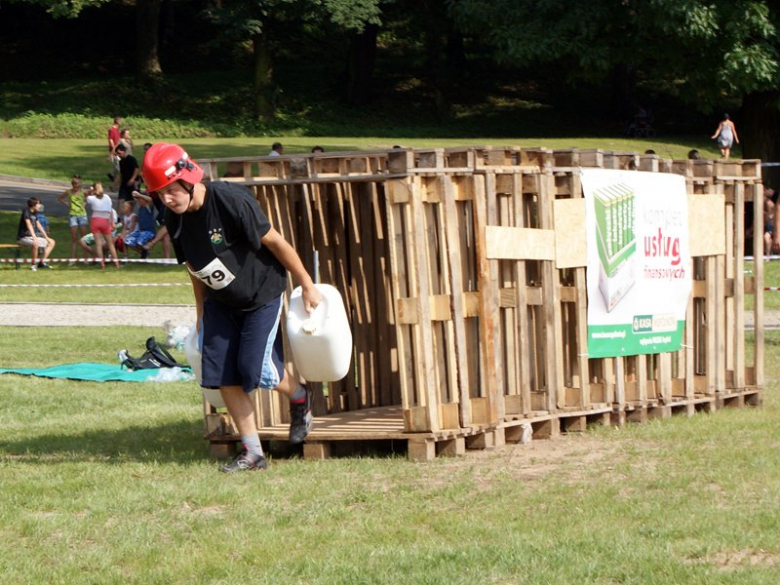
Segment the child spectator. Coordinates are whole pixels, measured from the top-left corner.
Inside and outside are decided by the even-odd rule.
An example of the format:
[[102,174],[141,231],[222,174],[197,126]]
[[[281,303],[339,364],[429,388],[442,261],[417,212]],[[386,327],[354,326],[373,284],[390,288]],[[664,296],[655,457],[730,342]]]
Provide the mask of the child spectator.
[[121,247],[124,252],[125,257],[127,257],[127,238],[133,234],[138,228],[138,217],[135,212],[134,207],[134,201],[121,201],[122,215],[122,230],[117,243],[121,240],[123,245]]
[[69,223],[71,238],[71,259],[77,258],[77,244],[79,240],[78,232],[81,231],[81,237],[87,234],[88,221],[85,204],[85,194],[82,188],[82,181],[80,175],[74,174],[71,181],[71,189],[65,190],[58,198],[58,202],[69,206]]
[[140,253],[142,259],[146,259],[149,251],[142,246],[153,239],[154,239],[156,230],[155,220],[157,213],[151,197],[143,194],[138,191],[133,191],[134,200],[138,203],[137,224],[137,229],[124,239],[125,248],[131,248]]
[[[35,272],[38,268],[47,269],[51,268],[46,262],[56,243],[54,239],[50,238],[47,231],[43,227],[39,220],[38,213],[41,207],[40,199],[34,197],[27,200],[27,206],[22,212],[18,228],[17,239],[18,244],[31,247],[32,253],[32,263],[31,270]],[[43,258],[38,262],[39,252],[39,248],[43,249]]]

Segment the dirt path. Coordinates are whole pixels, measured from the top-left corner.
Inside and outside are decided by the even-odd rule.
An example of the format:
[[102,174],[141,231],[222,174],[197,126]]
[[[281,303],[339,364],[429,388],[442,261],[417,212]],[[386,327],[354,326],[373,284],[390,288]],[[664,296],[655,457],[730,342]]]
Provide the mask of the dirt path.
[[[193,305],[130,305],[110,304],[88,305],[72,303],[0,303],[0,326],[98,326],[125,325],[157,327],[170,320],[175,325],[190,325],[195,320],[195,310]],[[764,324],[766,329],[780,329],[780,311],[764,311]],[[753,314],[746,311],[745,318],[746,328],[753,328]]]
[[0,326],[105,326],[118,325],[162,327],[165,322],[170,321],[175,325],[191,325],[195,319],[195,308],[191,305],[153,305],[107,304],[90,305],[71,303],[0,303]]

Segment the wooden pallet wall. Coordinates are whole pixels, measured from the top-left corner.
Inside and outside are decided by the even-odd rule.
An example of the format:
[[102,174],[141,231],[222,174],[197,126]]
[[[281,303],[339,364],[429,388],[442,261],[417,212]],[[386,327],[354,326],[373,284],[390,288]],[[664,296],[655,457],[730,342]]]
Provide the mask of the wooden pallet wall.
[[[755,262],[752,276],[746,276],[743,249],[745,204],[755,205],[754,230],[762,234],[762,190],[759,161],[693,161],[597,150],[486,148],[400,150],[287,157],[203,160],[209,179],[224,177],[251,187],[275,227],[295,246],[308,268],[343,294],[354,336],[354,364],[345,380],[317,387],[317,416],[400,405],[406,433],[433,433],[464,429],[489,429],[547,416],[580,421],[602,413],[619,421],[639,419],[651,412],[664,416],[674,408],[714,400],[763,385],[763,262]],[[685,176],[691,212],[693,292],[688,307],[683,348],[678,352],[592,360],[587,354],[587,297],[584,255],[584,202],[579,169],[585,167],[672,173]],[[264,392],[256,398],[259,424],[271,427],[287,421],[286,405]],[[749,364],[745,347],[745,295],[755,297],[755,353]],[[757,237],[753,255],[761,259],[761,241]],[[225,414],[210,412],[223,422]]]

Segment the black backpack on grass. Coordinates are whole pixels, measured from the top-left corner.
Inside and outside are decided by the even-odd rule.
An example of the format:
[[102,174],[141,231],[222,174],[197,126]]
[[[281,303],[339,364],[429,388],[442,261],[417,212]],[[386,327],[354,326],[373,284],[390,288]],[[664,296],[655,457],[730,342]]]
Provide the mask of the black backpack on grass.
[[146,351],[138,358],[134,358],[127,353],[127,349],[119,352],[119,358],[122,367],[130,371],[150,369],[169,368],[177,367],[184,368],[189,368],[186,364],[178,363],[168,351],[156,341],[154,337],[149,337],[146,342]]

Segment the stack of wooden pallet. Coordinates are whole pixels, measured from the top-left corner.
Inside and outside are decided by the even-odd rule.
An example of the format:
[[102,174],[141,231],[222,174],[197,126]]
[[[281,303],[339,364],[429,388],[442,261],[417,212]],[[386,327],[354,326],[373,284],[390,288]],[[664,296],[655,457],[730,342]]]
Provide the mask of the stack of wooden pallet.
[[[684,161],[597,150],[555,150],[509,147],[379,151],[276,157],[252,157],[203,160],[208,179],[237,181],[251,188],[274,225],[297,249],[310,270],[342,292],[351,321],[354,341],[354,365],[345,380],[316,388],[315,428],[304,450],[307,456],[325,456],[338,441],[407,441],[411,459],[425,459],[518,440],[583,429],[588,423],[615,424],[758,402],[763,384],[763,274],[760,260],[747,278],[744,269],[745,205],[756,204],[754,228],[762,234],[762,190],[759,161]],[[689,196],[693,291],[688,307],[683,350],[672,353],[596,359],[588,358],[585,215],[580,169],[592,167],[683,174]],[[287,406],[272,393],[257,393],[256,404],[261,439],[283,439],[286,435]],[[229,416],[205,403],[206,431],[216,454],[236,438]],[[755,350],[748,361],[745,340],[745,295],[755,296]],[[757,240],[754,257],[762,254]]]

